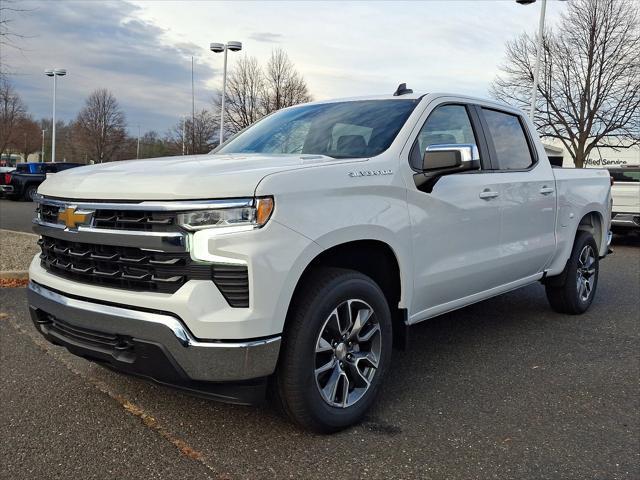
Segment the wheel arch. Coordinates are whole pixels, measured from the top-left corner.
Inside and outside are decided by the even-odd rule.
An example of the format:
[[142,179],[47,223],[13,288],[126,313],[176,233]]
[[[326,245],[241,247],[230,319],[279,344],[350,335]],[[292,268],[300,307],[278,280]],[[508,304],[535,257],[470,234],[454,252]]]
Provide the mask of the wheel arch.
[[407,287],[403,283],[402,271],[398,256],[392,247],[388,243],[378,239],[358,239],[335,244],[318,253],[305,267],[296,284],[291,296],[286,315],[284,329],[298,293],[313,271],[321,267],[332,267],[343,268],[357,271],[371,278],[378,284],[385,296],[392,314],[394,333],[394,343],[399,347],[403,347],[406,340],[406,331],[407,309],[402,307],[402,299]]
[[601,213],[598,211],[593,210],[583,215],[577,227],[574,237],[574,241],[579,231],[587,231],[592,235],[598,246],[598,254],[602,256],[604,251],[606,253],[606,232],[604,229],[605,223]]

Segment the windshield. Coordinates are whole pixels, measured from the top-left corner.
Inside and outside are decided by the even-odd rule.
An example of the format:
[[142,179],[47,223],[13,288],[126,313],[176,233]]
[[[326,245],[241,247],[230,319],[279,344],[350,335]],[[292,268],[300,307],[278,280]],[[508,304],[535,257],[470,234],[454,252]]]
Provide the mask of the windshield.
[[420,100],[369,100],[307,105],[279,111],[265,118],[248,128],[219,149],[215,154],[248,153],[293,154],[304,154],[325,155],[336,158],[356,158],[377,156],[388,148],[417,104]]

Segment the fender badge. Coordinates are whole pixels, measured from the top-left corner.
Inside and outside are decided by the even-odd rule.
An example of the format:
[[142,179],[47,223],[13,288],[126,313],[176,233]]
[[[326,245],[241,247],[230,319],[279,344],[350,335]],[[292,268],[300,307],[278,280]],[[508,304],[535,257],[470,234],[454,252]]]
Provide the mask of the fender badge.
[[351,171],[347,173],[351,177],[360,177],[371,176],[390,175],[394,173],[391,169],[387,169],[385,170],[375,170],[355,171]]

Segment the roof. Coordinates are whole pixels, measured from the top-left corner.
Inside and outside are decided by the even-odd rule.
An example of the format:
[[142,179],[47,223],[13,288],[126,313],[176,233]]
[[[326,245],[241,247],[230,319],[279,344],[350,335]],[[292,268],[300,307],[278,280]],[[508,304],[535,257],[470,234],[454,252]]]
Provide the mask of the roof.
[[419,100],[426,96],[433,98],[444,97],[455,97],[470,102],[475,102],[483,104],[490,104],[502,108],[507,108],[517,110],[516,107],[491,99],[486,98],[474,97],[463,94],[447,92],[435,92],[431,93],[414,91],[413,93],[396,96],[392,93],[381,95],[371,95],[351,97],[340,98],[320,100],[310,103],[315,104],[332,103],[354,101],[379,100]]

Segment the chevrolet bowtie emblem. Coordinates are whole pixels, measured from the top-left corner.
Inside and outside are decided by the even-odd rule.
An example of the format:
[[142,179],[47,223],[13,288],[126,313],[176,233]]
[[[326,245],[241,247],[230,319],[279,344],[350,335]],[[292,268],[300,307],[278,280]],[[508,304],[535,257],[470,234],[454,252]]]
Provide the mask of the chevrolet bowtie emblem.
[[77,228],[77,226],[83,224],[87,224],[90,222],[93,212],[89,211],[76,211],[76,207],[67,207],[60,210],[58,214],[58,222],[63,224],[69,228]]

